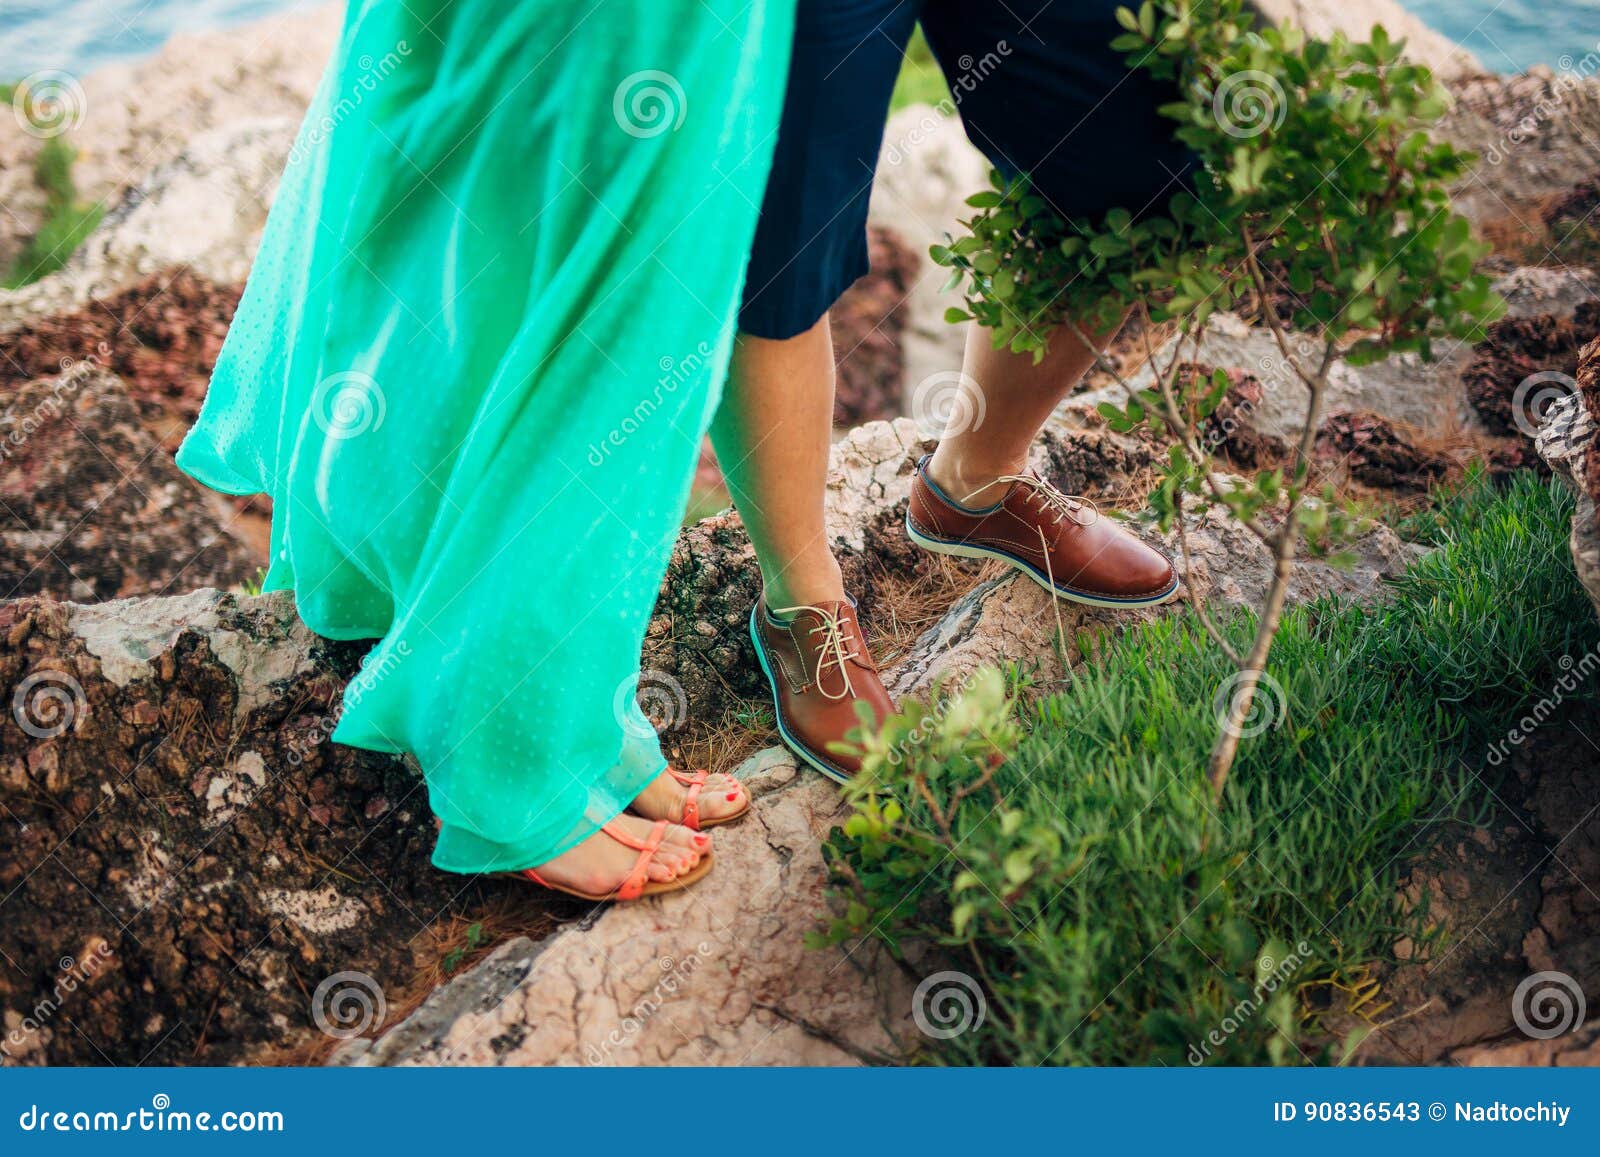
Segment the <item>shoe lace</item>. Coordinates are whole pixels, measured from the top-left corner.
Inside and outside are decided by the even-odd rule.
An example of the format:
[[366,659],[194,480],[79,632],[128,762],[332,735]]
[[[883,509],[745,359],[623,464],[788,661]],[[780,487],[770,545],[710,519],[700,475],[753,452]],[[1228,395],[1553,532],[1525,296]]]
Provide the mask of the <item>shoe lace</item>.
[[[1054,514],[1053,525],[1059,526],[1063,519],[1069,518],[1080,526],[1089,526],[1099,518],[1098,506],[1090,499],[1075,495],[1067,495],[1039,476],[1032,474],[1001,475],[991,483],[968,495],[962,502],[966,504],[977,494],[996,483],[1015,483],[1024,486],[1031,497],[1037,498],[1047,514]],[[1085,510],[1090,515],[1086,518],[1079,517]]]
[[[808,632],[812,636],[824,634],[814,682],[825,699],[840,700],[855,695],[848,668],[850,661],[858,658],[854,637],[847,634],[841,616],[825,608],[809,605],[773,609],[776,614],[783,615],[809,611],[817,615],[821,621]],[[843,688],[838,694],[828,692],[823,681],[824,668],[831,663],[836,667],[841,677]]]

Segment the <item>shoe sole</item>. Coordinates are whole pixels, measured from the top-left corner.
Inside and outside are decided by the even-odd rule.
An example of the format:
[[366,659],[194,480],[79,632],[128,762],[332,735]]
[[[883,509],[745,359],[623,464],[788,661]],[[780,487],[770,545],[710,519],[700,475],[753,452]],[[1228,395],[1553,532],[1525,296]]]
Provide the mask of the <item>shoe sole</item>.
[[836,783],[843,785],[850,782],[851,776],[828,765],[789,732],[783,721],[779,706],[778,684],[765,655],[764,646],[760,639],[756,618],[760,608],[759,602],[752,610],[749,620],[749,633],[761,669],[768,683],[774,706],[774,716],[777,729],[785,745],[798,757],[808,765]]
[[1159,605],[1171,599],[1178,589],[1179,582],[1176,576],[1166,590],[1156,595],[1134,598],[1120,598],[1092,595],[1056,586],[1046,575],[1039,573],[1031,563],[995,548],[973,545],[935,538],[919,532],[912,524],[908,515],[905,525],[908,536],[919,546],[933,553],[962,557],[1000,560],[1007,563],[1059,599],[1092,606],[1115,609],[1126,609]]

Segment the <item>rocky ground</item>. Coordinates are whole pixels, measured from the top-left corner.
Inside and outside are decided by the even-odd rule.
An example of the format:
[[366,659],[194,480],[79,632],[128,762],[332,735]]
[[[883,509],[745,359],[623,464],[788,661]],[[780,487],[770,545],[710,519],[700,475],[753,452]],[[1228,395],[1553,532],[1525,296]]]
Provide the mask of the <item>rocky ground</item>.
[[[426,866],[432,831],[419,779],[404,762],[327,743],[339,694],[364,648],[318,640],[299,625],[287,596],[242,593],[260,571],[267,510],[207,493],[171,465],[238,299],[281,163],[338,21],[334,7],[179,42],[153,59],[88,78],[79,184],[110,207],[102,225],[64,271],[0,300],[0,685],[12,707],[0,721],[0,1064],[238,1062],[333,1057],[341,1064],[856,1063],[904,1056],[919,1040],[908,1019],[914,976],[873,949],[808,951],[802,941],[824,907],[819,838],[841,815],[835,790],[774,746],[743,624],[758,586],[738,514],[727,510],[684,527],[649,630],[642,666],[683,688],[688,718],[664,737],[672,751],[745,777],[757,799],[753,818],[719,836],[720,869],[703,887],[662,901],[590,911],[549,901],[504,881],[459,881]],[[1491,240],[1511,314],[1479,344],[1337,373],[1316,453],[1327,478],[1348,492],[1403,507],[1477,458],[1495,470],[1550,469],[1580,493],[1572,544],[1579,575],[1600,607],[1600,343],[1595,274],[1600,83],[1545,72],[1491,79],[1447,43],[1417,35],[1412,50],[1455,78],[1448,132],[1486,157],[1458,196]],[[835,310],[839,430],[828,494],[829,531],[898,696],[926,693],[935,679],[1003,659],[1035,660],[1042,687],[1087,661],[1076,640],[1142,618],[1048,603],[1035,585],[914,550],[901,527],[913,461],[926,447],[940,377],[959,364],[960,332],[942,322],[941,274],[921,255],[953,222],[986,168],[953,119],[917,106],[891,118],[872,200],[872,273]],[[1594,711],[1574,706],[1515,754],[1489,823],[1429,849],[1409,885],[1449,926],[1459,947],[1384,976],[1396,1020],[1364,1047],[1368,1060],[1478,1063],[1594,1063],[1594,1032],[1532,1042],[1510,1025],[1507,993],[1527,973],[1557,966],[1600,983],[1600,832],[1594,825]],[[1212,431],[1232,468],[1250,472],[1280,458],[1304,395],[1250,319],[1223,317],[1195,358],[1194,372],[1228,369],[1237,386]],[[1136,506],[1160,446],[1106,429],[1093,408],[1110,388],[1096,380],[1051,419],[1034,463],[1062,488],[1112,506]],[[1257,598],[1268,573],[1257,544],[1216,517],[1190,519],[1185,595],[1233,605]],[[1361,542],[1353,570],[1307,565],[1293,595],[1374,598],[1414,551],[1381,527]],[[0,132],[0,258],[20,246],[36,208],[26,170],[37,141]],[[1292,5],[1298,20],[1370,21],[1373,6]],[[1136,374],[1139,344],[1127,341],[1115,355]]]

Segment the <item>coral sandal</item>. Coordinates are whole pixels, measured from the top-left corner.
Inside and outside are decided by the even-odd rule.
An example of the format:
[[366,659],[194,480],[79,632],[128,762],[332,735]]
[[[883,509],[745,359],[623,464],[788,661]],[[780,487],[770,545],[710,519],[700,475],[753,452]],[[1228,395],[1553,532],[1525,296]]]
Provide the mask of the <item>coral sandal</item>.
[[693,830],[699,831],[729,823],[741,818],[750,811],[750,798],[748,789],[740,785],[744,795],[744,806],[736,812],[713,819],[701,820],[698,799],[709,778],[710,772],[703,768],[689,774],[667,767],[666,772],[679,783],[687,788],[680,824]]
[[590,893],[545,880],[533,869],[526,869],[514,874],[547,888],[591,902],[628,901],[682,890],[697,882],[710,872],[715,859],[709,851],[693,869],[669,881],[648,881],[647,867],[661,844],[670,821],[660,820],[654,823],[649,836],[643,841],[636,840],[626,832],[607,823],[600,830],[608,837],[641,853],[621,884],[612,892],[604,894]]

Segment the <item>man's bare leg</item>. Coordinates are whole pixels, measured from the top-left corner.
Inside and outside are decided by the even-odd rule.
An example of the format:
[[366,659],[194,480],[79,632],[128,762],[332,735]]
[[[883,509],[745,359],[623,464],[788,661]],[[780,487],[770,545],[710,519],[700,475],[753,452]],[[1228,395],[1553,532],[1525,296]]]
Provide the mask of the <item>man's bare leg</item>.
[[826,315],[808,331],[783,341],[740,335],[736,342],[727,388],[710,430],[718,461],[758,556],[770,607],[817,605],[845,599],[839,566],[830,549],[824,525],[824,493],[828,469],[834,399],[834,368],[829,322]]
[[1035,366],[1031,356],[993,348],[988,331],[974,324],[968,327],[960,389],[965,396],[951,409],[952,419],[929,464],[929,474],[945,492],[969,505],[979,506],[998,498],[1004,487],[992,485],[995,479],[1024,472],[1032,444],[1054,408],[1075,388],[1095,360],[1096,352],[1084,344],[1071,327],[1064,326],[1050,337],[1048,354]]

